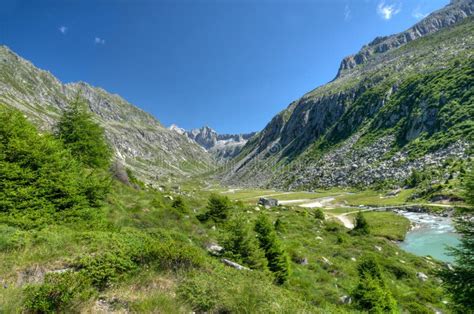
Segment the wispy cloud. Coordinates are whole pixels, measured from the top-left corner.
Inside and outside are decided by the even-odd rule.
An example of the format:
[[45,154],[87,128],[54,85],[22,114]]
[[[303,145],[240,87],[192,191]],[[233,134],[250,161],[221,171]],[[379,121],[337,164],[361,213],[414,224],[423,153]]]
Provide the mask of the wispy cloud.
[[425,13],[421,12],[421,10],[420,6],[417,6],[412,12],[412,17],[414,17],[416,19],[422,19],[426,17],[427,15],[428,17],[428,13]]
[[351,10],[348,4],[346,4],[344,8],[344,19],[345,21],[349,21],[351,18]]
[[61,32],[59,33],[66,34],[68,30],[68,28],[66,26],[63,25],[61,26],[57,29]]
[[401,10],[400,5],[398,4],[386,4],[385,1],[380,1],[377,7],[377,12],[380,17],[381,17],[385,20],[390,20],[394,15],[398,14]]
[[99,37],[95,37],[94,42],[95,44],[104,45],[106,41],[105,40],[105,39]]

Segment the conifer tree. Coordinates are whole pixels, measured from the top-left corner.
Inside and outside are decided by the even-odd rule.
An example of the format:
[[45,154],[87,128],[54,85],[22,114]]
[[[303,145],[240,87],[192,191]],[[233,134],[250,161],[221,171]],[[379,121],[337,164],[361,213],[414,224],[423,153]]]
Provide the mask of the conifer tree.
[[104,131],[93,119],[91,114],[87,109],[85,103],[78,95],[68,106],[63,112],[57,125],[56,135],[72,153],[76,158],[86,165],[93,168],[106,168],[110,165],[111,155],[111,151],[105,139]]
[[[467,218],[460,218],[456,223],[456,229],[461,236],[460,245],[457,247],[450,248],[451,252],[455,259],[454,265],[449,269],[444,269],[440,274],[447,292],[451,295],[452,300],[454,304],[454,310],[458,313],[467,313],[474,309],[474,220]],[[465,186],[465,198],[469,205],[474,206],[474,173],[470,172],[466,177]],[[473,208],[468,210],[472,215]]]
[[351,233],[357,235],[366,235],[370,233],[369,225],[368,224],[364,216],[361,211],[359,211],[356,216],[355,219],[355,225],[353,230],[351,230]]
[[223,222],[228,219],[228,214],[231,208],[232,208],[232,204],[229,198],[225,196],[223,196],[216,194],[212,194],[208,201],[207,208],[207,212],[203,214],[198,215],[197,218],[202,222],[206,221],[210,219],[216,222]]
[[253,269],[265,270],[267,267],[267,261],[263,252],[259,247],[257,241],[247,223],[242,217],[237,217],[226,223],[225,232],[222,238],[221,242],[225,250],[224,256],[225,256],[242,263]]
[[358,309],[372,313],[398,313],[396,302],[387,287],[380,268],[374,257],[368,257],[358,265],[359,282],[352,295],[353,295],[355,305]]
[[259,217],[255,225],[255,229],[260,246],[264,250],[268,263],[268,268],[275,274],[275,282],[278,284],[282,284],[286,282],[290,273],[290,265],[288,256],[281,246],[280,242],[278,240],[274,227],[266,215],[261,214]]

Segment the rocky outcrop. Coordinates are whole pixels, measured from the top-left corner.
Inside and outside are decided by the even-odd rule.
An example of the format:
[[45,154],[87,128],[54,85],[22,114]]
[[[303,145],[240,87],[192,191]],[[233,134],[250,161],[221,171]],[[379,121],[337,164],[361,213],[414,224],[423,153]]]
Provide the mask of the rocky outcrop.
[[87,102],[88,106],[93,113],[98,123],[104,127],[107,139],[113,148],[118,159],[127,167],[133,169],[137,176],[150,183],[157,181],[165,181],[170,178],[186,176],[208,170],[214,163],[210,155],[197,144],[164,127],[151,115],[134,106],[119,96],[109,93],[101,88],[93,87],[83,82],[67,84],[63,84],[50,73],[37,68],[30,62],[21,58],[3,45],[0,49],[0,103],[14,107],[20,110],[42,130],[51,130],[60,113],[71,99],[79,95]]
[[378,37],[370,43],[362,48],[357,54],[346,57],[341,63],[337,76],[337,78],[347,74],[358,65],[365,63],[376,54],[381,54],[393,49],[397,48],[409,42],[421,37],[431,34],[449,26],[453,25],[471,15],[474,14],[474,1],[470,0],[452,0],[450,4],[444,8],[433,13],[412,27],[401,33],[384,37]]
[[[240,154],[224,167],[217,177],[226,184],[257,187],[276,187],[286,189],[373,184],[385,180],[403,180],[415,169],[421,169],[425,166],[439,168],[445,160],[451,158],[463,160],[467,158],[472,142],[472,136],[459,136],[468,129],[461,127],[463,121],[473,114],[472,103],[466,102],[462,108],[448,105],[463,102],[459,92],[471,88],[473,80],[464,78],[472,74],[467,71],[451,84],[431,83],[435,97],[428,97],[426,89],[422,94],[412,97],[414,80],[418,78],[420,86],[425,86],[427,82],[435,82],[440,73],[446,69],[458,69],[463,61],[463,69],[471,66],[474,31],[472,13],[473,1],[454,1],[445,8],[434,13],[413,27],[407,34],[414,32],[412,37],[399,34],[377,39],[363,49],[360,57],[353,57],[361,60],[356,67],[347,66],[341,71],[336,79],[305,94],[272,119],[263,130],[250,139]],[[446,123],[441,112],[457,110],[463,118]],[[429,147],[421,155],[413,152],[414,148],[422,146]],[[449,139],[440,144],[430,137]],[[445,72],[445,82],[454,76]],[[422,74],[431,81],[421,81]],[[405,41],[399,38],[412,38]]]

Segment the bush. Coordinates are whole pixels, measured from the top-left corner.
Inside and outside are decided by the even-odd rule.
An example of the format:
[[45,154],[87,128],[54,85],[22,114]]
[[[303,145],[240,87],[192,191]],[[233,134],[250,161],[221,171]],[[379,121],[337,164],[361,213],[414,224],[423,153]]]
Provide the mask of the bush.
[[285,251],[282,248],[277,238],[274,227],[266,216],[262,214],[259,217],[255,225],[255,230],[257,234],[257,238],[259,241],[260,247],[265,253],[268,263],[268,268],[275,274],[275,282],[278,284],[282,284],[286,282],[290,273],[290,267],[289,258]]
[[127,255],[126,252],[120,251],[111,252],[107,251],[99,255],[82,257],[79,261],[77,265],[81,270],[84,275],[90,278],[91,282],[97,289],[102,290],[108,287],[113,283],[117,282],[120,276],[136,268],[137,265],[131,260],[132,256]]
[[179,212],[184,214],[189,212],[189,209],[187,205],[181,196],[178,196],[173,202],[171,206]]
[[319,208],[315,210],[313,214],[315,218],[315,219],[320,220],[325,220],[325,216],[324,212],[320,209]]
[[63,112],[57,125],[56,135],[77,158],[86,165],[93,168],[108,168],[110,164],[112,153],[106,142],[103,129],[94,121],[90,112],[88,112],[85,102],[78,96],[69,105]]
[[432,314],[433,312],[433,310],[429,308],[428,308],[421,304],[416,302],[409,302],[405,307],[405,309],[409,312],[407,313],[416,314]]
[[37,313],[53,313],[77,311],[79,304],[88,300],[95,294],[94,290],[91,288],[89,279],[81,274],[72,271],[68,271],[60,274],[51,273],[46,275],[44,283],[40,285],[30,285],[25,287],[25,296],[24,307],[26,311]]
[[5,225],[0,225],[0,252],[4,252],[13,250],[21,248],[25,245],[25,232],[9,226]]

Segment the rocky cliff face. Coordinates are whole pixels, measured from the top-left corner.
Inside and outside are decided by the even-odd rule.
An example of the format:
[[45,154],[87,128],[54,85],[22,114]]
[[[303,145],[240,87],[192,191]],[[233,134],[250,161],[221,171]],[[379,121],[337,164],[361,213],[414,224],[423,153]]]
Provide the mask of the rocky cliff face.
[[[473,89],[474,75],[472,69],[474,38],[473,1],[454,1],[445,8],[432,14],[416,25],[403,33],[374,40],[357,54],[343,61],[337,79],[312,91],[290,104],[288,108],[273,118],[265,128],[250,140],[234,160],[232,165],[221,172],[223,182],[230,184],[292,188],[345,185],[365,185],[387,180],[401,181],[414,169],[420,169],[426,160],[436,160],[425,164],[434,167],[441,167],[443,160],[449,158],[466,159],[472,143],[472,117],[474,113],[474,102],[468,91]],[[457,147],[452,156],[448,153],[446,147]],[[395,153],[403,157],[392,159]]]
[[164,127],[152,116],[129,103],[118,95],[111,94],[100,88],[93,87],[83,82],[68,84],[63,84],[50,73],[37,68],[31,63],[23,59],[3,45],[0,49],[0,103],[15,107],[23,112],[43,130],[51,130],[61,111],[73,97],[79,94],[86,100],[97,121],[105,128],[107,138],[115,151],[117,158],[135,171],[138,176],[150,182],[168,180],[168,178],[185,176],[208,170],[214,163],[210,155],[197,144]]
[[371,58],[378,54],[383,54],[389,50],[397,48],[411,41],[436,32],[451,25],[455,24],[474,13],[474,1],[470,0],[452,0],[450,4],[444,8],[431,14],[426,18],[407,30],[398,34],[384,37],[378,37],[370,43],[362,48],[357,54],[349,56],[343,59],[340,66],[337,77],[348,74],[358,65],[364,64]]
[[214,130],[207,126],[187,131],[173,124],[169,129],[174,131],[187,137],[201,146],[212,155],[220,162],[229,160],[238,155],[243,147],[251,137],[255,135],[255,133],[239,134],[219,134]]

